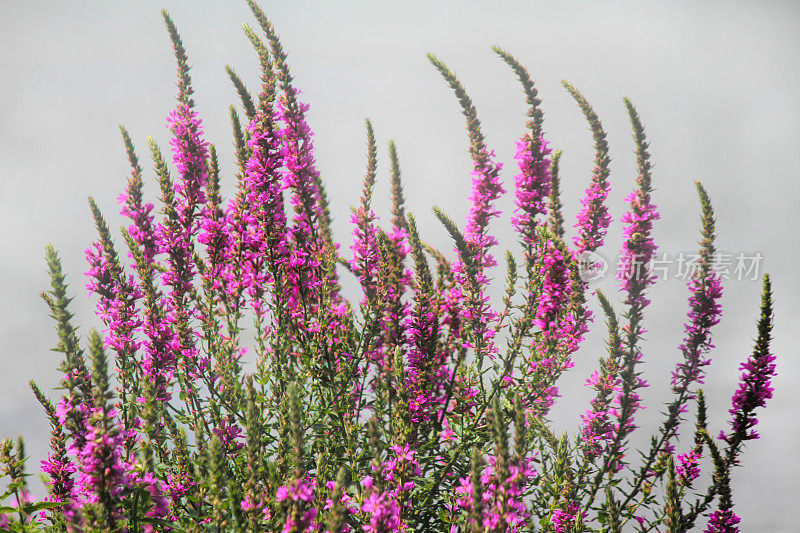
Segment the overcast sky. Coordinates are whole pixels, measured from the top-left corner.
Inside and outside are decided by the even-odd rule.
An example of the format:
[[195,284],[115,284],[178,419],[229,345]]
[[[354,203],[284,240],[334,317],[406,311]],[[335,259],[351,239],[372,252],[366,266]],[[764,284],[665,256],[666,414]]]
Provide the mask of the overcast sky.
[[[635,175],[633,145],[621,97],[629,96],[641,113],[651,144],[654,166],[655,201],[662,216],[654,231],[660,250],[673,259],[697,249],[699,213],[693,181],[703,181],[718,213],[718,248],[731,254],[762,255],[759,272],[770,271],[776,295],[774,345],[779,362],[775,396],[759,419],[760,440],[749,443],[733,478],[734,498],[744,531],[796,531],[800,466],[796,453],[800,437],[798,377],[798,258],[797,218],[800,130],[800,4],[790,1],[562,2],[429,2],[408,0],[360,2],[263,1],[263,8],[278,29],[303,98],[310,103],[318,166],[326,181],[335,216],[334,231],[349,255],[349,207],[356,203],[364,168],[364,118],[371,117],[381,149],[376,209],[388,215],[387,140],[397,141],[409,204],[429,241],[449,249],[445,231],[434,221],[429,208],[438,204],[459,221],[465,220],[470,180],[466,133],[456,100],[424,55],[432,51],[457,72],[477,106],[487,140],[506,164],[502,178],[510,191],[516,171],[512,150],[524,127],[524,98],[511,71],[489,51],[494,43],[509,50],[528,66],[542,97],[547,139],[564,152],[562,167],[565,213],[571,226],[592,167],[592,142],[583,116],[559,82],[567,78],[585,94],[606,126],[613,159],[610,202],[615,220],[603,253],[612,263],[621,243],[619,220]],[[0,270],[0,435],[25,435],[36,465],[47,452],[48,426],[26,383],[33,378],[48,391],[58,383],[55,332],[38,293],[47,288],[43,246],[50,241],[61,253],[75,299],[72,306],[83,335],[96,323],[84,286],[84,250],[94,238],[86,197],[93,195],[113,227],[122,225],[116,201],[129,172],[116,125],[127,125],[148,171],[146,193],[154,198],[156,189],[146,156],[145,136],[153,135],[165,150],[169,141],[164,119],[175,103],[175,65],[159,11],[166,6],[180,30],[190,58],[197,105],[209,138],[220,150],[228,196],[232,192],[233,156],[227,107],[237,99],[223,68],[230,63],[254,89],[258,81],[257,60],[240,28],[241,21],[255,25],[243,1],[31,2],[3,0],[0,21],[0,223],[3,227]],[[751,352],[759,303],[760,282],[731,279],[725,283],[723,322],[713,330],[716,347],[707,386],[713,434],[727,427],[727,411],[738,377],[737,365]],[[673,270],[651,290],[644,377],[652,384],[643,394],[648,409],[639,417],[645,431],[656,426],[683,331],[687,292]],[[582,384],[602,354],[602,322],[560,386],[563,396],[553,413],[556,427],[573,431],[590,395]],[[505,217],[494,226],[503,247],[515,247],[509,224],[510,199],[505,199]],[[609,278],[598,284],[620,301]],[[635,442],[648,441],[644,430]]]

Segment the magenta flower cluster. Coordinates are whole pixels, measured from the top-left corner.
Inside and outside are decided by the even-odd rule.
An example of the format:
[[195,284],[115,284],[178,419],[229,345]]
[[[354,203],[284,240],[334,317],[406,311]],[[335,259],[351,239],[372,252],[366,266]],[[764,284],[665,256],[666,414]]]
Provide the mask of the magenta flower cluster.
[[[144,173],[128,131],[121,129],[132,171],[118,204],[126,222],[120,247],[95,201],[89,202],[99,238],[86,249],[88,289],[95,297],[103,332],[91,331],[85,343],[72,323],[66,280],[54,248],[47,249],[52,289],[43,295],[55,321],[63,376],[61,398],[53,404],[35,384],[31,385],[51,423],[51,452],[41,464],[49,495],[37,503],[24,485],[24,446],[0,445],[0,477],[8,476],[13,505],[0,505],[0,526],[15,531],[234,531],[238,532],[547,531],[562,533],[637,525],[646,531],[668,523],[672,531],[687,531],[708,515],[707,532],[738,531],[729,481],[744,441],[758,438],[756,413],[771,397],[776,358],[770,351],[771,287],[766,277],[756,347],[742,366],[741,382],[732,399],[730,429],[712,440],[701,389],[711,358],[711,328],[721,320],[721,279],[711,266],[715,226],[709,198],[699,184],[703,221],[700,268],[690,283],[685,334],[670,384],[675,397],[638,465],[627,448],[641,404],[644,316],[654,254],[653,224],[660,216],[652,199],[650,156],[641,119],[625,99],[634,132],[638,173],[623,224],[620,313],[580,275],[580,262],[603,245],[611,220],[606,202],[610,191],[608,147],[597,115],[574,86],[564,83],[588,119],[595,141],[595,165],[571,241],[563,234],[557,159],[545,134],[536,89],[525,67],[504,50],[494,49],[520,79],[529,107],[526,129],[516,144],[512,223],[523,252],[523,263],[509,250],[502,306],[493,297],[504,166],[487,144],[475,107],[459,79],[435,56],[428,57],[456,95],[466,119],[472,165],[468,215],[463,225],[434,208],[454,246],[444,252],[426,243],[404,200],[396,145],[389,143],[393,218],[385,225],[371,199],[380,173],[373,124],[367,120],[367,170],[359,203],[352,211],[350,257],[342,257],[322,175],[316,164],[308,104],[301,101],[275,28],[253,0],[247,0],[262,32],[243,26],[261,64],[260,91],[255,99],[232,68],[227,69],[242,105],[230,109],[236,159],[236,192],[224,202],[218,156],[195,109],[187,55],[173,21],[163,13],[178,64],[178,100],[167,119],[172,157],[169,162],[151,137],[148,141],[159,191],[159,210],[144,199]],[[571,368],[595,316],[594,304],[599,301],[608,326],[607,350],[585,384],[594,391],[574,438],[554,434],[549,415],[559,396],[558,379]],[[694,446],[679,454],[679,428],[696,405]],[[707,481],[706,495],[694,502],[691,491]],[[703,457],[712,459],[714,471],[703,472]]]

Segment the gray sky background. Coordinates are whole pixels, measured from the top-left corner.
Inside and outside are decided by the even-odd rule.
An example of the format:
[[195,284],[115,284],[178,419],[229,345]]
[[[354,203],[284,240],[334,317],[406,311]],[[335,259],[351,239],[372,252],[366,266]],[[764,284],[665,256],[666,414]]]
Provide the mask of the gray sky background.
[[[477,106],[488,142],[507,165],[501,176],[510,192],[516,172],[512,148],[524,129],[524,99],[512,72],[488,50],[495,43],[509,50],[527,65],[541,93],[548,140],[561,150],[565,213],[571,226],[592,167],[592,144],[585,120],[559,82],[566,77],[588,97],[607,129],[613,159],[611,205],[615,219],[603,254],[613,260],[621,243],[619,220],[635,175],[633,145],[621,97],[629,96],[641,113],[652,147],[656,201],[662,216],[654,232],[661,251],[673,255],[697,250],[699,213],[693,181],[702,179],[717,209],[719,249],[732,253],[763,254],[762,269],[772,273],[776,300],[774,345],[779,362],[775,396],[759,417],[762,439],[747,444],[742,467],[733,473],[734,496],[743,531],[796,531],[800,463],[795,452],[800,438],[797,333],[798,265],[797,212],[800,129],[799,4],[790,1],[462,2],[273,2],[261,2],[279,31],[298,85],[311,106],[310,123],[316,134],[317,157],[336,215],[334,230],[346,256],[350,253],[349,207],[356,203],[365,167],[363,118],[371,117],[382,150],[375,208],[388,215],[386,140],[397,141],[408,200],[428,240],[449,250],[446,234],[429,212],[437,204],[461,222],[466,217],[470,182],[466,135],[456,99],[424,57],[433,51],[458,73]],[[29,2],[2,0],[0,7],[0,187],[0,243],[0,435],[25,435],[35,465],[47,454],[48,426],[26,383],[32,378],[49,391],[58,383],[54,329],[38,293],[48,287],[42,249],[49,240],[60,250],[75,299],[72,307],[83,334],[97,324],[84,288],[84,250],[95,237],[85,197],[93,195],[114,228],[123,224],[116,202],[129,171],[116,125],[127,125],[147,172],[146,193],[157,194],[144,139],[151,134],[168,151],[165,117],[174,105],[175,65],[159,11],[166,6],[177,24],[189,54],[197,102],[210,141],[220,149],[227,196],[233,189],[233,156],[227,106],[237,100],[223,69],[232,64],[255,91],[258,78],[256,58],[239,27],[242,21],[255,25],[243,1]],[[714,329],[714,359],[706,386],[713,434],[727,427],[727,410],[738,379],[738,365],[751,351],[759,302],[760,282],[730,280],[725,285],[723,322]],[[644,376],[652,386],[643,393],[647,410],[638,417],[643,429],[635,442],[643,445],[658,422],[682,336],[687,294],[683,281],[672,277],[651,289]],[[557,428],[573,431],[591,395],[582,384],[602,354],[603,323],[599,320],[575,367],[561,382],[562,399],[552,413]],[[506,214],[495,226],[502,248],[516,246],[509,227],[510,197],[501,204]],[[621,301],[609,278],[598,285]]]

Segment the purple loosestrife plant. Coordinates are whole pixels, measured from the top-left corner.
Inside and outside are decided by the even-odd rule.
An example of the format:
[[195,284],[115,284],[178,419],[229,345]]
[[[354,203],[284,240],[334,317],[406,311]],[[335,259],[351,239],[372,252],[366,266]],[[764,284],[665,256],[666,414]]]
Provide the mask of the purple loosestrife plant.
[[[620,280],[624,312],[619,316],[608,296],[591,290],[581,271],[603,244],[609,225],[610,160],[605,130],[585,97],[566,81],[564,85],[587,119],[594,139],[595,166],[576,222],[577,237],[565,240],[559,176],[560,151],[553,151],[545,135],[538,91],[526,68],[506,50],[492,48],[520,80],[527,106],[525,129],[516,144],[512,223],[525,259],[505,252],[505,290],[499,307],[489,297],[499,243],[490,225],[500,222],[499,200],[505,193],[503,167],[483,135],[475,104],[453,72],[433,54],[428,58],[454,92],[465,117],[472,164],[469,214],[462,226],[435,207],[434,213],[453,240],[452,255],[427,245],[405,203],[397,146],[389,141],[392,215],[384,221],[373,207],[373,192],[381,173],[372,122],[367,121],[367,162],[361,197],[352,214],[352,255],[345,258],[331,228],[331,210],[315,157],[307,113],[276,30],[254,0],[246,0],[262,32],[243,26],[262,67],[256,99],[232,67],[226,69],[241,104],[230,109],[236,160],[236,189],[226,202],[218,158],[194,106],[188,56],[174,22],[163,12],[178,67],[178,101],[167,117],[172,157],[169,162],[153,139],[147,138],[160,197],[158,210],[144,195],[145,175],[129,132],[120,128],[131,172],[119,201],[126,224],[118,240],[93,199],[88,202],[99,237],[86,251],[88,284],[104,329],[81,339],[73,322],[66,280],[53,246],[45,248],[52,289],[42,295],[55,321],[63,378],[56,402],[30,383],[51,424],[51,452],[41,464],[48,494],[38,502],[26,488],[24,446],[0,443],[0,475],[9,482],[0,495],[0,527],[5,531],[102,532],[120,531],[347,532],[435,531],[466,532],[689,531],[708,515],[706,532],[738,531],[729,481],[746,441],[758,438],[756,413],[771,397],[776,358],[770,351],[772,308],[770,279],[766,276],[755,351],[742,365],[741,381],[732,398],[730,427],[712,439],[702,389],[711,360],[711,328],[720,321],[721,280],[713,268],[715,220],[709,196],[698,182],[702,226],[698,268],[689,283],[688,314],[670,385],[674,395],[640,465],[633,464],[628,446],[641,405],[644,317],[655,252],[651,226],[660,217],[652,200],[650,153],[642,121],[630,101],[624,100],[634,132],[638,172],[626,215]],[[585,383],[595,392],[573,435],[553,433],[548,414],[559,397],[558,378],[570,368],[592,322],[595,295],[608,327],[607,350]],[[686,447],[679,428],[694,404],[696,411],[693,441]],[[349,296],[339,281],[349,276],[361,289]],[[703,454],[713,462],[713,471],[703,473]]]
[[[569,82],[563,80],[562,84],[576,101],[586,117],[593,134],[595,151],[595,164],[590,185],[586,190],[585,195],[580,201],[583,207],[578,216],[578,220],[575,226],[579,231],[578,235],[574,239],[576,250],[579,254],[586,251],[593,252],[602,246],[611,220],[607,207],[605,203],[610,190],[610,184],[608,180],[610,172],[610,160],[606,138],[606,134],[598,117],[585,97]],[[553,198],[552,203],[557,203],[558,197]]]

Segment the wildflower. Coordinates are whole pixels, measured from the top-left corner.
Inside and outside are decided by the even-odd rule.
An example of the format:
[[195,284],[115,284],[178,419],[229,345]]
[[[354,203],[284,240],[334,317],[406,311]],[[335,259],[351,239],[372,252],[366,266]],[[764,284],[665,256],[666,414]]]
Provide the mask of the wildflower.
[[[461,318],[473,326],[473,344],[478,344],[479,356],[487,355],[493,359],[497,351],[493,340],[495,333],[491,325],[497,318],[497,314],[488,303],[489,299],[485,292],[489,279],[485,273],[486,269],[496,265],[496,261],[490,250],[498,241],[488,231],[489,222],[501,214],[494,203],[506,192],[499,180],[502,163],[495,161],[495,152],[487,148],[474,105],[458,78],[435,55],[429,54],[428,58],[454,91],[461,104],[462,112],[466,119],[470,143],[470,152],[473,162],[470,201],[471,206],[467,218],[464,234],[470,257],[463,256],[466,250],[457,248],[458,259],[451,267],[456,276],[457,288],[451,291],[444,310],[446,315],[451,308],[460,309]],[[465,300],[463,292],[466,288],[471,296]]]
[[71,476],[76,470],[75,464],[67,459],[59,459],[51,452],[46,459],[41,461],[41,471],[49,476],[50,480],[46,484],[51,486],[50,492],[52,493],[54,498],[59,498],[52,501],[64,501],[71,496],[73,489],[74,482]]
[[625,99],[625,103],[634,132],[636,147],[638,174],[636,180],[636,189],[625,198],[630,204],[630,210],[624,214],[621,220],[628,225],[623,229],[624,241],[617,278],[620,282],[619,287],[626,292],[625,302],[629,307],[628,324],[623,327],[623,353],[621,377],[622,388],[615,400],[617,408],[610,410],[616,419],[614,431],[616,449],[611,452],[615,457],[607,464],[622,468],[622,463],[615,462],[623,456],[624,438],[635,429],[634,415],[642,406],[638,389],[648,385],[635,370],[642,357],[638,342],[645,331],[641,324],[644,309],[650,302],[644,295],[644,290],[656,280],[648,268],[657,248],[652,239],[651,233],[653,221],[661,217],[651,199],[652,188],[648,147],[643,125],[637,112],[629,100]]
[[700,475],[700,470],[699,463],[700,453],[695,448],[686,453],[678,455],[678,463],[676,466],[676,470],[680,483],[685,486],[690,486],[693,481]]
[[278,488],[275,499],[280,502],[287,502],[289,511],[282,531],[284,533],[316,530],[315,519],[318,513],[318,508],[309,505],[315,500],[314,492],[316,487],[316,479],[312,476],[306,475]]
[[570,502],[562,507],[557,508],[554,512],[551,519],[556,533],[565,533],[571,530],[577,519],[577,517],[581,508],[576,502]]
[[244,447],[244,443],[236,441],[242,437],[242,429],[235,423],[230,423],[228,415],[224,415],[221,419],[219,426],[213,429],[213,433],[219,437],[221,443],[222,449],[225,453],[233,454]]
[[725,510],[718,510],[713,512],[710,517],[705,533],[738,533],[739,531],[738,525],[741,520],[730,508]]
[[305,114],[309,108],[308,104],[290,101],[285,95],[278,103],[278,119],[284,123],[284,127],[280,130],[282,166],[286,169],[283,175],[284,187],[293,191],[289,202],[294,210],[293,225],[287,230],[293,245],[292,255],[286,265],[290,308],[298,316],[305,299],[313,299],[322,284],[321,275],[322,259],[325,247],[318,222],[324,219],[324,213],[319,205],[320,191],[315,181],[319,176],[315,166],[311,131],[305,119]]
[[[711,263],[714,252],[714,225],[713,210],[705,189],[697,182],[697,190],[700,197],[702,212],[702,225],[698,267],[688,285],[690,291],[688,317],[684,327],[685,331],[684,342],[678,347],[684,356],[672,373],[671,386],[676,398],[668,407],[668,417],[663,426],[662,433],[664,441],[664,448],[667,453],[672,453],[672,439],[676,437],[681,415],[686,412],[686,401],[694,398],[695,394],[691,387],[694,383],[704,383],[704,368],[710,364],[710,358],[706,355],[713,346],[711,342],[711,327],[719,323],[721,312],[720,299],[722,295],[721,281]],[[684,456],[677,467],[680,478],[688,484],[699,474],[699,468],[696,464],[702,448],[698,446],[693,452]],[[651,457],[656,453],[652,450]]]
[[690,383],[704,383],[702,368],[710,364],[710,360],[701,356],[712,347],[709,330],[714,325],[718,323],[721,312],[718,301],[722,294],[720,279],[711,271],[705,278],[697,277],[689,282],[690,293],[688,322],[685,326],[685,339],[679,348],[684,355],[684,361],[680,362],[672,373],[671,384],[674,392],[679,393],[687,388]]
[[354,272],[358,278],[365,293],[365,303],[374,298],[377,289],[376,284],[380,261],[380,252],[378,246],[378,238],[379,230],[375,224],[376,216],[370,206],[376,176],[377,152],[372,126],[369,120],[366,121],[368,142],[368,165],[359,206],[354,211],[350,220],[354,227],[353,233],[354,241],[351,247],[355,258],[350,262]]
[[506,479],[499,479],[497,457],[489,455],[488,462],[477,479],[482,488],[480,502],[476,501],[473,474],[459,479],[459,485],[454,489],[457,495],[456,505],[473,513],[477,511],[481,517],[481,526],[493,529],[504,523],[512,532],[520,531],[520,527],[526,525],[530,519],[531,513],[527,510],[523,497],[525,490],[536,474],[525,458],[520,462],[514,461],[509,465]]
[[759,422],[754,411],[759,407],[765,406],[767,400],[772,398],[773,390],[770,379],[776,375],[775,356],[769,352],[769,344],[771,339],[772,319],[772,303],[771,282],[769,276],[764,275],[761,314],[758,325],[758,337],[753,352],[748,359],[740,365],[741,375],[739,385],[732,398],[732,405],[729,411],[732,417],[730,424],[732,430],[728,435],[721,431],[719,437],[732,445],[737,445],[742,441],[760,438],[758,432],[752,429]]
[[582,208],[577,217],[577,222],[575,226],[578,230],[578,234],[573,240],[576,247],[576,257],[586,252],[593,252],[601,247],[611,220],[608,209],[605,204],[610,190],[610,185],[608,181],[610,159],[608,155],[608,145],[606,141],[606,134],[598,117],[587,100],[576,88],[566,81],[561,83],[577,102],[588,122],[593,135],[595,151],[595,165],[590,184],[581,200]]
[[152,262],[157,250],[153,211],[155,205],[143,201],[143,185],[141,177],[142,171],[129,134],[125,128],[121,126],[120,128],[128,157],[132,170],[125,191],[118,198],[118,202],[121,206],[120,214],[129,218],[132,222],[128,227],[128,231],[132,238],[142,248],[142,256],[147,263]]
[[549,197],[551,181],[550,170],[550,159],[545,157],[551,153],[551,148],[542,136],[535,144],[529,133],[516,143],[515,159],[520,169],[520,173],[514,177],[515,189],[515,213],[512,219],[512,225],[522,235],[526,243],[531,244],[535,239],[535,233],[536,219],[538,215],[546,215],[547,211],[545,199]]
[[380,492],[374,491],[368,494],[361,505],[361,511],[367,515],[370,523],[362,525],[362,530],[368,533],[380,533],[386,531],[404,531],[406,528],[400,516],[401,509],[392,492]]
[[534,323],[538,327],[548,333],[553,337],[561,337],[561,332],[551,330],[556,324],[559,316],[563,311],[565,302],[569,294],[569,272],[566,261],[562,254],[549,240],[545,247],[543,273],[542,292],[539,298]]

